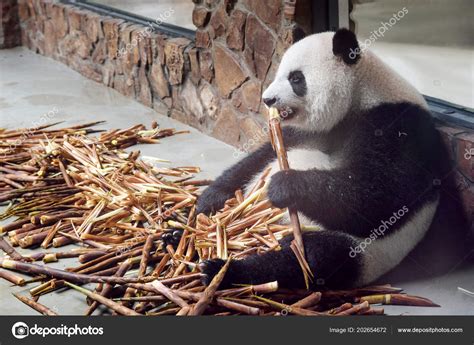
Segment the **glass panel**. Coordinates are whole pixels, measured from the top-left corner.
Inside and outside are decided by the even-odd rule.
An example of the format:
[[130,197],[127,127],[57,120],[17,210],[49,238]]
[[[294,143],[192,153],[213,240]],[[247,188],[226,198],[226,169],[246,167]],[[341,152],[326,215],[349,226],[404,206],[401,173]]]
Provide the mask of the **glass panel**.
[[474,88],[473,84],[474,64],[473,0],[353,0],[353,9],[351,15],[351,20],[362,46],[369,47],[388,64],[413,84],[424,94],[468,107],[474,108]]
[[132,1],[126,0],[92,0],[83,2],[92,3],[105,5],[134,14],[149,18],[154,22],[162,22],[194,30],[196,29],[192,22],[192,14],[194,7],[194,3],[190,0],[136,0]]

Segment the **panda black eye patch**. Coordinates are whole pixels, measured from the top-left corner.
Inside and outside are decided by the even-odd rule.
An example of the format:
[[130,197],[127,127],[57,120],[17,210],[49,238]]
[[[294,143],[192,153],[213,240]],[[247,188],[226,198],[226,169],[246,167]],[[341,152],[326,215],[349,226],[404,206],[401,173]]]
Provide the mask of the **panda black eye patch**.
[[298,71],[293,71],[289,74],[288,79],[292,88],[294,93],[298,96],[302,97],[306,95],[307,90],[306,83],[304,75],[301,71],[297,70]]

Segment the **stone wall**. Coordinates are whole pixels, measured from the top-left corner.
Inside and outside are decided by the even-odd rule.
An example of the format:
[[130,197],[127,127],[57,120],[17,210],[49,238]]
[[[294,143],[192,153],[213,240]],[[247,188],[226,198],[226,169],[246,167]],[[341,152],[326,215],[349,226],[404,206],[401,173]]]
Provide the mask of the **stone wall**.
[[[295,22],[296,0],[290,0],[194,0],[195,8],[192,14],[192,19],[197,28],[195,42],[185,38],[171,38],[163,34],[151,32],[149,27],[134,24],[49,0],[19,0],[23,45],[41,54],[61,61],[85,76],[115,89],[124,95],[135,98],[145,105],[169,112],[170,116],[235,146],[241,146],[256,135],[263,122],[261,111],[261,91],[272,79],[283,53],[293,42],[297,26]],[[298,2],[307,5],[305,0]]]
[[18,15],[18,5],[17,0],[0,0],[0,49],[5,48],[9,48],[21,45],[20,29],[20,25]]
[[470,224],[470,231],[474,238],[474,131],[469,129],[455,126],[439,125],[438,129],[444,142],[450,162],[447,174],[440,183],[447,183],[444,189],[452,202],[460,203],[466,218]]

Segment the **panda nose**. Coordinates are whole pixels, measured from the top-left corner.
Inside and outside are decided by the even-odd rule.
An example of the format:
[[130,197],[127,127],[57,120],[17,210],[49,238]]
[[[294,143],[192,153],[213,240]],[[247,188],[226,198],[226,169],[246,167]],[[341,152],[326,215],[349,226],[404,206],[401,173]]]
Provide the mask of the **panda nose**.
[[275,98],[277,97],[274,97],[270,98],[263,98],[263,102],[269,107],[270,107],[274,104],[275,104],[277,99]]

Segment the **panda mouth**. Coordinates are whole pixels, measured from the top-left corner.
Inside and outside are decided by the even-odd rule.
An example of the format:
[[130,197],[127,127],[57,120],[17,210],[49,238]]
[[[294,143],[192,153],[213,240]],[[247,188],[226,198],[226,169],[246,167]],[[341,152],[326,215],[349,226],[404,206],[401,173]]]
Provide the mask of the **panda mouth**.
[[278,109],[280,114],[280,119],[281,117],[282,121],[286,121],[291,119],[296,115],[296,111],[292,108],[288,106],[286,106]]

